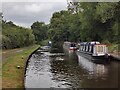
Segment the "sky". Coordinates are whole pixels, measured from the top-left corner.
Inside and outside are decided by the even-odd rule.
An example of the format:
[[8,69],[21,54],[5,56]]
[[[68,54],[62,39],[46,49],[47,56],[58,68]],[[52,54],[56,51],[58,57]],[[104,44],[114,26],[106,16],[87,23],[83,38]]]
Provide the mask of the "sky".
[[[17,25],[25,27],[30,27],[33,23],[33,22],[37,21],[41,21],[46,23],[47,25],[50,21],[50,17],[51,18],[53,13],[56,12],[63,10],[67,10],[67,0],[2,0],[2,8],[1,7],[1,2],[0,5],[0,12],[1,10],[2,9],[3,17],[4,15],[4,20],[11,21],[12,21]],[[89,2],[104,1],[120,1],[118,0],[74,0],[75,1],[80,1]],[[68,0],[69,2],[73,0],[71,0]]]
[[14,0],[14,2],[7,2],[9,1],[2,2],[2,11],[4,18],[2,19],[9,21],[13,21],[13,23],[15,23],[17,25],[25,27],[29,27],[34,23],[32,22],[40,21],[45,22],[47,25],[50,21],[50,17],[51,18],[53,13],[56,12],[63,10],[67,10],[67,1],[65,0],[62,2],[63,1],[50,2],[52,1],[46,2],[48,1],[44,2],[40,1],[42,2],[18,2]]

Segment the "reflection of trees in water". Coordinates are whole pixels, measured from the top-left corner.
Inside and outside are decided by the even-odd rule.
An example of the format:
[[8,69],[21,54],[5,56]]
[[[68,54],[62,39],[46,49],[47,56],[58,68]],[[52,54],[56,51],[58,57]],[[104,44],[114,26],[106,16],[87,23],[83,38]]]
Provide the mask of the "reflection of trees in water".
[[[27,69],[28,68],[26,72],[28,76],[27,77],[31,76],[31,75],[36,78],[42,78],[44,77],[44,74],[47,75],[46,71],[47,73],[48,71],[48,75],[46,78],[49,82],[44,83],[46,84],[50,84],[52,83],[52,86],[57,87],[55,86],[59,87],[66,86],[64,87],[82,88],[93,88],[104,87],[102,88],[109,87],[117,87],[118,83],[117,81],[118,79],[118,73],[115,72],[118,72],[118,63],[114,62],[107,65],[100,64],[96,64],[84,58],[77,56],[75,52],[69,52],[69,56],[54,56],[50,57],[50,55],[52,53],[47,52],[44,52],[42,55],[39,50],[35,54],[34,53],[30,59],[30,63],[29,61]],[[39,88],[39,84],[44,82],[41,80],[43,79],[39,80],[41,81],[37,80],[39,83],[38,82],[38,86]],[[33,87],[35,84],[34,82],[34,84]],[[33,84],[32,82],[31,84]],[[36,77],[37,76],[39,77]],[[30,78],[31,80],[31,77]]]
[[51,61],[51,71],[53,74],[53,80],[60,81],[65,81],[66,83],[65,84],[73,87],[76,86],[74,87],[79,87],[80,85],[81,77],[81,73],[80,75],[81,71],[79,70],[78,61],[74,59],[72,60],[65,58],[63,58],[65,59],[61,61],[59,60],[55,60],[55,58],[52,58]]
[[108,71],[107,67],[105,65],[101,64],[96,64],[91,61],[86,59],[86,58],[79,56],[78,55],[79,63],[79,64],[81,67],[82,68],[86,70],[87,70],[88,74],[89,72],[89,77],[92,78],[96,79],[95,78],[103,77],[103,78],[107,77]]
[[[107,82],[106,84],[108,77],[108,69],[105,65],[101,64],[96,64],[90,61],[83,59],[78,61],[78,58],[73,54],[75,53],[70,53],[68,58],[68,56],[66,56],[65,55],[64,60],[56,60],[54,56],[54,58],[51,58],[51,71],[53,74],[53,80],[60,82],[60,81],[64,81],[68,83],[69,83],[70,86],[75,87],[94,87],[92,88],[99,86],[99,85],[104,87],[108,87]],[[62,56],[61,58],[63,58]]]

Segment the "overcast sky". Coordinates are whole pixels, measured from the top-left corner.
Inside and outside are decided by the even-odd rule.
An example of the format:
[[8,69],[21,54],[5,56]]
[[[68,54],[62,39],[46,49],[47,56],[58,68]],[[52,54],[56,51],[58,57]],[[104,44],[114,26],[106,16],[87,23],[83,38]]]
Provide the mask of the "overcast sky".
[[[42,21],[46,23],[49,23],[50,19],[51,18],[53,13],[56,12],[63,10],[67,10],[67,0],[7,0],[2,0],[2,9],[3,15],[5,20],[10,21],[10,20],[14,22],[15,24],[26,27],[30,27],[33,22],[38,21]],[[120,1],[118,0],[73,0],[76,1],[93,2],[100,1],[108,1],[106,2],[111,1]],[[0,4],[0,12],[1,10],[1,2]],[[70,0],[68,0],[68,1],[72,1]]]
[[35,2],[37,3],[33,2],[2,2],[2,9],[3,15],[5,20],[9,21],[10,20],[14,22],[15,24],[26,27],[30,27],[33,22],[38,21],[42,21],[46,23],[49,23],[50,19],[51,18],[53,13],[59,11],[63,10],[67,10],[67,2],[65,1],[63,2]]

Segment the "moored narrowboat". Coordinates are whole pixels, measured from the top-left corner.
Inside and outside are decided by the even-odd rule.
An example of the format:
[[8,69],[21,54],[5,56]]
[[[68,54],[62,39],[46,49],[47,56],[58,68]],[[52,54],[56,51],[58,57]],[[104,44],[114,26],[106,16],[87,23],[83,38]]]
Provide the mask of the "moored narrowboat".
[[93,42],[85,42],[78,44],[80,45],[78,51],[77,49],[77,54],[78,54],[89,59],[93,61],[97,61],[96,60],[98,61],[98,59],[101,60],[106,60],[104,59],[108,60],[109,59],[108,48],[107,50],[107,45],[103,44],[100,44],[100,42],[95,41]]
[[76,43],[72,42],[64,42],[63,47],[66,49],[75,51],[76,49],[77,51]]

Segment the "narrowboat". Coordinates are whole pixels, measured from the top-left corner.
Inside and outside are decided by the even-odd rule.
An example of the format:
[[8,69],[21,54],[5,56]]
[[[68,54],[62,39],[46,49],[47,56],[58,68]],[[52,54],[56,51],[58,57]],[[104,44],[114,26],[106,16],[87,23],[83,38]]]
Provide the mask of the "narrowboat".
[[76,43],[72,42],[64,42],[63,47],[64,48],[69,50],[73,50],[73,51],[77,50]]
[[77,54],[82,56],[93,61],[100,61],[105,60],[103,61],[108,60],[109,60],[109,56],[110,56],[108,53],[107,45],[103,44],[100,44],[100,42],[94,41],[92,42],[83,42],[79,44],[79,49],[77,50]]

